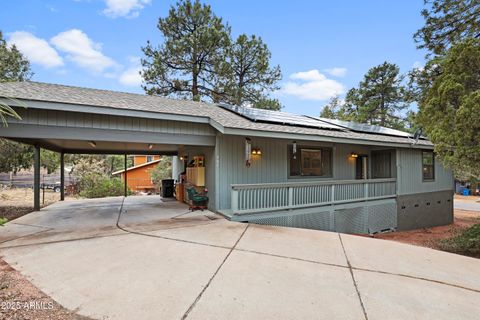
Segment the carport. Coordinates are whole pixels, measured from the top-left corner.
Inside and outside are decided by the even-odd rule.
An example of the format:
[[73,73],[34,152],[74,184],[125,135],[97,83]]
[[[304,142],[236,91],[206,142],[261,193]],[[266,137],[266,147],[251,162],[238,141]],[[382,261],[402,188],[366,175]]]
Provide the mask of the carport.
[[[186,154],[192,149],[206,153],[213,153],[215,142],[215,131],[209,124],[209,118],[200,113],[191,115],[191,101],[178,101],[143,95],[131,94],[101,90],[80,88],[32,82],[6,83],[0,85],[0,99],[15,109],[21,117],[21,120],[8,118],[8,127],[0,127],[0,137],[33,145],[35,149],[34,156],[34,210],[40,210],[40,150],[43,148],[60,153],[61,169],[61,200],[64,200],[64,154],[119,154],[125,156],[125,168],[128,154],[159,155],[169,155],[174,156]],[[175,177],[181,165],[179,161],[173,161],[173,172]],[[125,196],[127,191],[127,186],[125,182]]]

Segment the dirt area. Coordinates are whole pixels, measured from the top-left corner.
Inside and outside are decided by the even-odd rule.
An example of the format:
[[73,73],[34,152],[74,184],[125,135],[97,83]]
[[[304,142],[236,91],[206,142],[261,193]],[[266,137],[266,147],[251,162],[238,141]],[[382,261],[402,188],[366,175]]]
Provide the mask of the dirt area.
[[455,210],[454,217],[454,223],[450,225],[428,228],[418,229],[418,230],[395,232],[375,235],[374,238],[389,240],[437,249],[441,249],[438,244],[440,240],[450,238],[455,235],[460,231],[480,222],[480,213],[473,211]]
[[[33,211],[33,190],[30,188],[16,188],[8,189],[2,188],[0,191],[0,217],[5,217],[10,221]],[[51,190],[45,190],[45,195],[43,198],[43,191],[41,194],[41,206],[43,207],[60,200],[60,193],[56,193]],[[69,200],[67,196],[65,200]]]
[[20,319],[24,320],[31,319],[39,320],[54,319],[71,320],[75,319],[80,320],[85,320],[90,319],[85,317],[77,315],[75,313],[64,308],[44,293],[31,284],[29,281],[0,258],[0,319]]
[[[89,318],[79,316],[61,306],[48,296],[34,286],[23,276],[0,258],[0,319],[69,319],[87,319]],[[0,217],[5,217],[10,221],[33,211],[33,190],[29,188],[15,188],[13,189],[0,189]],[[56,193],[51,190],[45,190],[45,200],[42,206],[46,206],[59,200],[60,194]]]

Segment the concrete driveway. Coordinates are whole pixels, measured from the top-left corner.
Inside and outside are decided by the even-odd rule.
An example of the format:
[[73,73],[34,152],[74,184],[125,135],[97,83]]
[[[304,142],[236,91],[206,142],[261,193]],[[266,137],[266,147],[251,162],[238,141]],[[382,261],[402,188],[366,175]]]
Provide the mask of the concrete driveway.
[[[208,211],[189,213],[185,205],[174,202],[161,202],[158,197],[129,197],[123,203],[123,197],[58,203],[9,223],[0,230],[0,248],[4,259],[62,305],[82,315],[100,319],[477,319],[480,312],[480,260],[383,240],[310,230],[252,225],[230,222]],[[119,210],[123,213],[118,221]]]
[[480,213],[480,202],[477,202],[478,197],[476,197],[471,200],[461,199],[454,199],[454,208],[457,209],[469,211],[476,211]]

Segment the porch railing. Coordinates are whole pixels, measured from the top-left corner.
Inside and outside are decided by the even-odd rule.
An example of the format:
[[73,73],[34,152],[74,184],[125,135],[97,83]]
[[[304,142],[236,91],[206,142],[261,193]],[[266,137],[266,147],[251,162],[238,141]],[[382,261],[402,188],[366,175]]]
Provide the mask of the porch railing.
[[246,214],[289,209],[294,209],[311,207],[323,205],[336,204],[391,198],[396,196],[396,178],[386,179],[348,180],[305,182],[273,183],[259,184],[235,184],[231,185],[231,209],[234,214]]

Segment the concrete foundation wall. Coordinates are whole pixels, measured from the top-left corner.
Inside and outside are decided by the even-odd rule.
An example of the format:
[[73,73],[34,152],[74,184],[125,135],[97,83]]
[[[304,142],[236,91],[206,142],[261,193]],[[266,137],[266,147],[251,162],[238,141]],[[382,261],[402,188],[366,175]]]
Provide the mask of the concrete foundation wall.
[[452,189],[447,191],[442,191],[422,193],[406,195],[399,195],[397,199],[397,227],[399,231],[409,230],[436,226],[447,225],[453,223],[453,193]]

